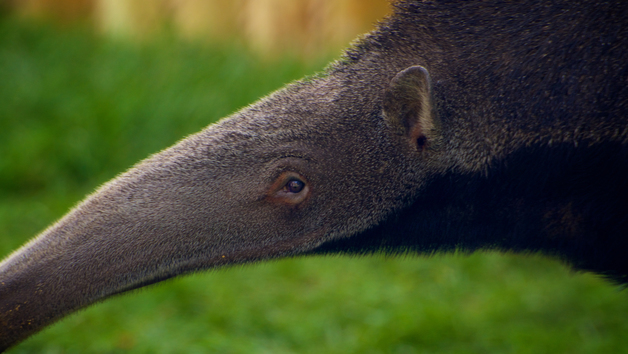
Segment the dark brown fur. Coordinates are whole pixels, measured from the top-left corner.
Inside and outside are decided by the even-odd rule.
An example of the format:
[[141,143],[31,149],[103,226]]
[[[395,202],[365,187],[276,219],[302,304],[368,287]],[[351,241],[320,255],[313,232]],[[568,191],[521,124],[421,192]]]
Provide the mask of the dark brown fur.
[[[293,84],[142,162],[98,190],[49,229],[0,264],[0,348],[6,348],[69,313],[109,296],[192,271],[277,257],[309,253],[393,251],[397,252],[490,248],[544,252],[561,257],[578,268],[596,271],[624,282],[628,280],[627,242],[628,230],[628,48],[627,3],[623,1],[463,1],[405,1],[397,4],[395,14],[354,46],[343,59],[318,78]],[[306,183],[297,193],[287,188],[292,179]]]

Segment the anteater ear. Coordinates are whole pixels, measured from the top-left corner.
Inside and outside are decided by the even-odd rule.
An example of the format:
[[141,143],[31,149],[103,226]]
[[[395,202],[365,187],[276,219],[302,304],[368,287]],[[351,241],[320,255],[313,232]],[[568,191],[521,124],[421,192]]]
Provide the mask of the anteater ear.
[[383,107],[384,116],[391,129],[396,133],[407,138],[412,147],[420,151],[435,147],[439,139],[439,124],[435,112],[430,76],[427,70],[421,66],[412,66],[400,72],[394,77],[385,93]]

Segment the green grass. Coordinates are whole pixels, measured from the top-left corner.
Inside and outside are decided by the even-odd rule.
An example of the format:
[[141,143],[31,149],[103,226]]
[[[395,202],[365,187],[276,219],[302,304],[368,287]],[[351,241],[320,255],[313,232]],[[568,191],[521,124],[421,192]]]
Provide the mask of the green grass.
[[[557,262],[540,256],[508,255],[487,252],[470,255],[439,255],[432,257],[349,257],[299,258],[195,274],[110,299],[71,316],[13,348],[10,353],[481,353],[628,353],[628,293],[592,274],[574,273]],[[166,39],[139,46],[102,40],[81,29],[64,29],[22,24],[5,18],[0,20],[0,256],[6,255],[58,218],[87,193],[141,159],[295,79],[322,69],[323,62],[305,64],[291,58],[264,64],[241,48],[196,46]]]

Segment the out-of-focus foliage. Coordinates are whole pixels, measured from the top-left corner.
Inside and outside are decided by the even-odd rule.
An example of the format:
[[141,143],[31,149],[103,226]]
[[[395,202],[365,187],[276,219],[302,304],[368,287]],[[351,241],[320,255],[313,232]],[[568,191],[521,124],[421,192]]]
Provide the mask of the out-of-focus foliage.
[[[207,272],[170,281],[112,299],[75,314],[17,346],[10,353],[491,353],[626,353],[628,346],[628,294],[593,274],[575,274],[557,262],[540,256],[479,253],[471,255],[439,255],[431,257],[325,257],[292,259]],[[142,158],[165,147],[300,76],[319,70],[322,66],[286,59],[262,64],[239,47],[202,47],[163,38],[137,47],[106,41],[79,29],[56,30],[50,27],[25,25],[6,18],[0,21],[0,255],[6,255],[68,210],[82,196]]]
[[146,40],[162,34],[165,30],[180,38],[211,41],[239,41],[258,54],[275,58],[279,55],[289,53],[310,57],[323,51],[338,50],[357,36],[372,29],[374,23],[390,13],[390,0],[385,0],[3,0],[0,4],[0,10],[3,8],[16,15],[25,18],[45,19],[64,24],[79,22],[87,23],[106,36],[135,40]]

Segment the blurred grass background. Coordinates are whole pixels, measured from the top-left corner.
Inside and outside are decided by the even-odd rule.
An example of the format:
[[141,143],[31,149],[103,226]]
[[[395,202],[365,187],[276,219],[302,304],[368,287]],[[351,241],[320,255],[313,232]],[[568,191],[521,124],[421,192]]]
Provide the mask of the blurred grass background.
[[[498,353],[628,353],[628,293],[592,274],[574,273],[555,261],[535,255],[506,255],[484,252],[471,255],[452,254],[429,257],[328,257],[292,259],[202,273],[173,280],[111,299],[71,316],[13,348],[10,353]],[[330,56],[304,61],[293,56],[260,61],[242,46],[200,44],[165,35],[140,44],[107,40],[80,25],[63,27],[19,21],[12,16],[0,17],[0,256],[7,255],[60,216],[93,189],[140,160],[295,79],[321,70]]]

